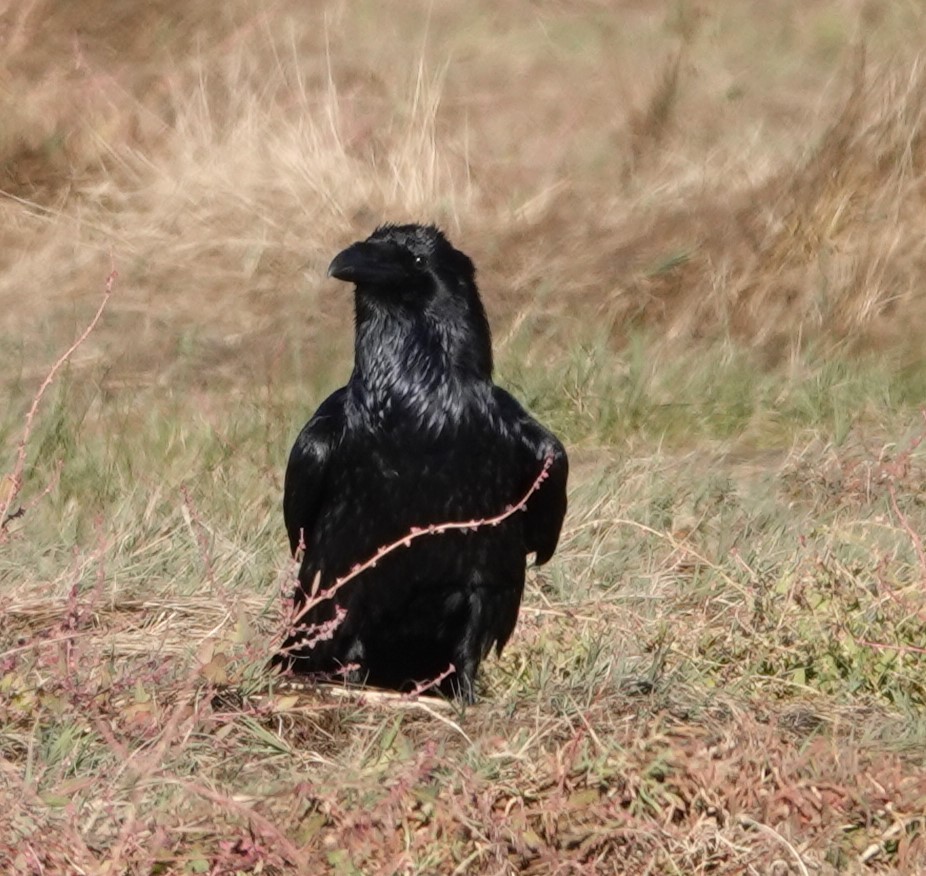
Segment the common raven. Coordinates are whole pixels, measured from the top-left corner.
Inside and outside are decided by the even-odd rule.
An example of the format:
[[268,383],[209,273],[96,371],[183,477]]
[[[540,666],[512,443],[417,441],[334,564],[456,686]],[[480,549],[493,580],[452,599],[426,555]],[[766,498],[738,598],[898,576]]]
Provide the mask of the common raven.
[[[299,623],[273,661],[298,673],[334,674],[380,687],[404,691],[442,676],[438,690],[472,703],[477,667],[493,646],[500,653],[515,625],[524,586],[527,554],[535,553],[537,565],[548,561],[556,548],[566,508],[567,455],[558,438],[534,420],[509,393],[493,384],[490,327],[476,286],[474,264],[434,226],[388,224],[336,255],[328,270],[329,276],[355,284],[355,364],[348,384],[330,395],[299,434],[289,458],[284,487],[284,517],[292,551],[305,547],[294,602]],[[407,535],[415,527],[492,518],[517,503],[533,486],[546,465],[546,476],[523,508],[496,525],[429,534],[393,551],[318,603],[317,597],[382,547]]]

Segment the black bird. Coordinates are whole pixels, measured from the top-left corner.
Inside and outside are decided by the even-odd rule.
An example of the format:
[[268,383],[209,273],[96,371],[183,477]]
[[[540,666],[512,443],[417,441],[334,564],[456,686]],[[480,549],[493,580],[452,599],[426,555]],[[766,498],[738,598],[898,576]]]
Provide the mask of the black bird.
[[[566,509],[567,454],[559,440],[492,381],[491,334],[471,263],[435,226],[385,225],[335,256],[328,275],[355,284],[355,364],[349,383],[329,396],[299,434],[289,458],[284,487],[284,517],[292,551],[305,547],[294,602],[299,623],[272,662],[298,673],[322,673],[395,690],[409,690],[444,675],[438,690],[472,703],[477,667],[494,645],[499,654],[514,629],[524,586],[527,554],[535,553],[537,565],[546,563],[555,551]],[[546,466],[546,475],[523,508],[496,525],[424,535],[393,551],[316,605],[309,602],[383,547],[419,527],[495,517],[523,499]]]

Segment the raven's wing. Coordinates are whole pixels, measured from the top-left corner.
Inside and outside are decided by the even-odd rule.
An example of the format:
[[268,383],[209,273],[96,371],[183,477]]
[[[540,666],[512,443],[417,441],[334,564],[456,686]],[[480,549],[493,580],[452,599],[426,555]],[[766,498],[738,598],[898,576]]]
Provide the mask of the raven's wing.
[[301,431],[291,451],[285,475],[283,505],[285,523],[292,553],[300,544],[307,544],[314,529],[323,500],[330,459],[344,432],[346,426],[344,407],[346,388],[341,388],[328,397]]
[[519,456],[519,480],[525,494],[541,473],[546,461],[550,460],[545,479],[527,501],[525,530],[528,552],[536,552],[536,565],[542,565],[552,557],[557,545],[567,506],[566,486],[568,474],[568,457],[562,444],[555,435],[531,417],[509,393],[496,386],[495,397],[506,422],[519,437],[521,452]]

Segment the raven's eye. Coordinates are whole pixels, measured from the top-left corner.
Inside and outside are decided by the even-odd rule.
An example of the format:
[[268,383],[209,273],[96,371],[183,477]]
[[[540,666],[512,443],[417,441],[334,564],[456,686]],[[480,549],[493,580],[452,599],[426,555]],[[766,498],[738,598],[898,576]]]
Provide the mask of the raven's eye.
[[425,257],[417,254],[414,258],[414,264],[418,267],[422,267],[425,263]]

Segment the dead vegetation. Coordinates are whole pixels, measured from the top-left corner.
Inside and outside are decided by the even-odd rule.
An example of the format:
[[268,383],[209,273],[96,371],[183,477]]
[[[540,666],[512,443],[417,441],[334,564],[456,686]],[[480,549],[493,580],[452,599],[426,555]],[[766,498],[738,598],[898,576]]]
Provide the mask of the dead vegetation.
[[[376,4],[97,2],[0,3],[0,348],[6,357],[0,528],[0,870],[37,873],[918,873],[926,868],[924,489],[921,338],[924,330],[923,12],[885,0],[793,4],[593,3],[417,4],[387,17]],[[279,596],[291,574],[277,499],[291,433],[349,362],[349,303],[320,279],[330,253],[384,219],[438,219],[476,260],[495,328],[502,376],[568,440],[574,463],[570,515],[557,561],[530,582],[521,622],[503,660],[486,665],[482,703],[464,712],[430,703],[270,686],[264,667],[285,622]],[[113,262],[120,275],[101,319],[37,395],[52,364],[90,322]]]
[[[433,10],[419,41],[399,58],[371,38],[372,20],[334,4],[308,11],[285,5],[254,15],[246,4],[228,4],[217,17],[203,4],[103,4],[92,27],[71,20],[69,8],[47,1],[7,7],[2,50],[3,98],[10,119],[0,151],[4,184],[3,325],[10,336],[45,328],[65,337],[73,324],[61,315],[71,297],[92,295],[88,277],[116,251],[127,287],[98,344],[116,336],[104,353],[114,379],[142,381],[181,344],[197,347],[193,362],[233,381],[269,367],[265,351],[282,338],[311,356],[332,324],[345,325],[344,311],[309,289],[332,248],[388,216],[437,218],[462,235],[479,263],[499,325],[529,310],[533,328],[563,346],[590,324],[610,326],[618,343],[642,328],[677,346],[699,339],[731,339],[761,348],[772,363],[803,349],[910,351],[921,334],[922,209],[922,65],[911,50],[920,17],[876,2],[844,10],[822,3],[754,20],[731,5],[710,15],[688,4],[642,12],[629,3],[609,12],[591,4],[560,11],[544,7],[528,16],[513,2],[484,17]],[[804,42],[818,30],[841,32],[842,49],[824,64]],[[746,44],[779,27],[777,50],[758,48],[749,65],[730,30]],[[314,314],[298,335],[289,333],[292,303]],[[14,305],[23,288],[43,288],[26,309]],[[117,342],[133,326],[131,352]],[[863,42],[855,26],[871,21]]]
[[[230,540],[222,508],[157,512],[160,537],[149,545],[170,566],[193,568],[191,593],[167,571],[143,576],[144,599],[131,595],[149,544],[127,550],[140,515],[111,510],[95,550],[83,551],[44,588],[57,596],[38,599],[34,584],[18,583],[3,618],[3,835],[16,839],[1,860],[11,872],[284,872],[293,868],[357,872],[687,872],[916,872],[923,863],[922,823],[926,781],[922,766],[922,578],[926,572],[911,505],[882,520],[893,495],[916,496],[926,475],[913,445],[872,460],[812,447],[782,464],[784,476],[717,481],[719,466],[666,457],[606,467],[605,483],[579,485],[558,571],[533,581],[516,639],[501,662],[488,667],[482,704],[462,711],[421,700],[268,688],[264,667],[285,619],[274,596],[291,567],[281,564],[276,581],[253,590],[249,577],[276,554],[265,533],[277,515]],[[769,510],[793,482],[813,515]],[[12,560],[30,553],[19,530]]]

